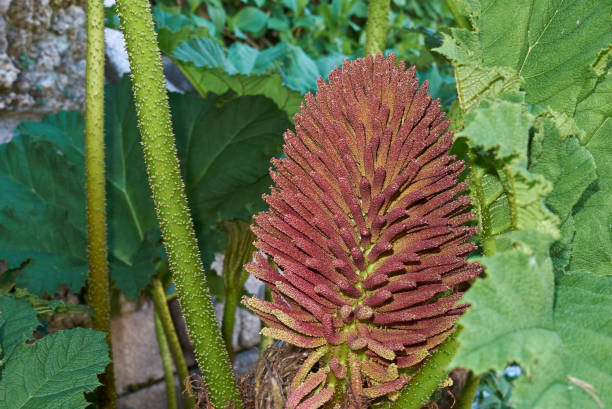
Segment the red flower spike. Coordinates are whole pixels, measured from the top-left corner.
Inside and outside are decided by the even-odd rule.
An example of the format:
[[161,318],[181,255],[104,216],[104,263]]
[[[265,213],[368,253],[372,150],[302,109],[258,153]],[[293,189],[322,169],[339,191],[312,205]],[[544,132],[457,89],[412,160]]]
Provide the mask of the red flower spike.
[[[426,83],[419,87],[414,68],[406,70],[403,61],[396,65],[395,56],[378,56],[346,62],[329,74],[329,83],[318,80],[319,91],[316,95],[308,94],[295,117],[296,133],[289,131],[284,134],[286,158],[272,160],[274,168],[270,172],[275,185],[264,199],[271,208],[259,214],[252,229],[257,236],[256,248],[268,255],[268,260],[258,254],[245,268],[272,288],[273,302],[250,299],[242,302],[269,325],[262,333],[297,346],[314,350],[293,379],[287,407],[300,409],[332,407],[342,401],[345,408],[362,409],[364,402],[391,397],[408,382],[410,374],[452,333],[454,324],[467,307],[456,305],[462,294],[458,289],[482,272],[481,265],[466,262],[465,258],[476,246],[469,241],[476,228],[463,226],[476,215],[469,212],[470,198],[460,195],[466,186],[457,179],[466,166],[449,153],[453,137],[438,100],[432,101]],[[267,260],[280,267],[278,272]]]

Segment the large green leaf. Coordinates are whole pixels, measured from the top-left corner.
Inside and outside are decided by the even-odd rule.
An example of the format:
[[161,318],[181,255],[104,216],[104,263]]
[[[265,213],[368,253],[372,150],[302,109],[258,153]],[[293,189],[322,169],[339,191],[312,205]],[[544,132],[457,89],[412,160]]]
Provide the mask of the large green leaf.
[[213,98],[202,100],[193,96],[171,95],[171,104],[175,121],[175,131],[189,202],[193,215],[202,252],[206,262],[211,262],[213,253],[221,249],[223,236],[216,228],[218,221],[225,217],[247,218],[255,212],[262,209],[264,205],[261,195],[268,190],[271,183],[268,173],[270,158],[281,153],[282,133],[290,125],[285,115],[269,100],[260,96],[235,99],[218,108]]
[[461,137],[467,137],[469,145],[488,150],[495,150],[495,156],[499,159],[516,159],[519,165],[526,166],[528,145],[529,141],[528,133],[534,122],[534,116],[527,112],[524,106],[519,103],[505,100],[494,101],[486,101],[479,107],[466,114],[464,129],[456,136]]
[[538,117],[536,126],[539,128],[531,142],[529,170],[543,175],[553,184],[553,189],[546,201],[547,206],[560,217],[562,221],[566,219],[586,188],[597,178],[594,159],[590,152],[580,144],[578,137],[580,131],[574,126],[569,126],[564,129],[558,126],[559,121],[565,122],[570,121],[567,117],[557,115],[551,112],[545,112]]
[[[134,286],[141,290],[147,283],[151,274],[155,273],[151,259],[161,256],[160,247],[156,240],[155,233],[159,228],[153,204],[152,195],[149,187],[140,138],[137,128],[137,118],[129,78],[125,75],[117,86],[107,86],[105,90],[105,135],[107,158],[106,173],[107,183],[109,240],[112,256],[120,261],[116,268],[128,268],[134,271],[131,275],[117,274],[113,276],[119,287],[125,291],[129,287]],[[148,264],[143,258],[148,256]],[[132,291],[131,295],[138,295]]]
[[483,257],[479,260],[485,267],[487,278],[477,280],[462,299],[473,305],[458,322],[463,328],[458,339],[461,345],[451,364],[451,367],[461,366],[472,370],[480,374],[490,369],[503,370],[507,364],[514,361],[522,363],[529,374],[535,360],[560,342],[553,330],[554,277],[548,251],[552,237],[535,230],[528,230],[507,233],[496,238],[494,255]]
[[16,348],[32,337],[34,331],[39,324],[37,317],[37,312],[32,306],[28,300],[9,297],[0,297],[0,344],[1,350],[0,361],[0,365],[6,361],[7,357],[10,357]]
[[287,112],[288,117],[292,117],[298,111],[302,97],[300,93],[282,84],[284,80],[280,71],[274,69],[274,59],[262,58],[270,55],[240,43],[234,43],[230,49],[227,56],[222,48],[213,40],[206,38],[196,38],[184,42],[171,51],[173,59],[189,79],[201,96],[205,96],[210,92],[221,94],[231,90],[239,96],[248,95],[263,95],[274,101],[279,108]]
[[612,277],[592,274],[570,274],[559,279],[555,291],[554,330],[560,342],[555,348],[544,350],[541,356],[537,357],[532,376],[518,378],[512,400],[516,403],[516,409],[552,409],[565,408],[598,409],[612,406],[612,361],[609,356],[612,348]]
[[517,87],[522,82],[521,88],[526,91],[526,101],[532,104],[548,105],[558,112],[573,115],[576,105],[585,93],[590,92],[595,84],[596,74],[591,65],[612,42],[612,21],[610,17],[610,3],[605,0],[573,1],[559,0],[521,0],[513,2],[503,2],[492,0],[468,0],[475,31],[454,29],[437,51],[447,56],[452,62],[455,69],[459,97],[463,109],[468,110],[477,105],[484,96],[490,97]]
[[528,103],[548,105],[559,112],[572,115],[580,95],[586,89],[592,88],[593,76],[590,66],[602,49],[608,48],[612,42],[612,22],[610,14],[611,6],[608,0],[569,1],[565,0],[522,0],[510,2],[503,2],[492,0],[469,0],[475,14],[474,24],[482,49],[483,62],[487,66],[501,66],[514,68],[524,80],[523,88],[526,92],[526,99]]
[[543,112],[536,120],[537,131],[531,141],[530,158],[530,170],[542,175],[552,183],[553,189],[546,199],[545,203],[561,220],[560,232],[562,237],[551,247],[551,257],[556,271],[561,271],[568,265],[576,229],[576,225],[571,211],[589,185],[597,178],[595,165],[593,157],[587,149],[581,145],[577,136],[581,133],[575,125],[574,121],[564,115],[558,115],[551,112]]
[[573,245],[574,249],[570,265],[570,269],[596,272],[602,274],[611,274],[612,268],[612,201],[612,75],[608,74],[597,86],[591,94],[578,105],[576,112],[576,122],[585,132],[583,142],[594,158],[597,166],[598,180],[590,186],[575,212],[576,234]]
[[38,294],[46,292],[54,293],[62,282],[76,290],[84,285],[87,270],[85,230],[84,175],[82,167],[70,162],[58,146],[51,141],[20,134],[7,144],[0,146],[0,185],[4,195],[0,204],[0,258],[7,260],[9,267],[19,267],[24,261],[29,260],[17,278],[18,285]]
[[259,9],[255,7],[243,7],[233,18],[233,24],[238,28],[243,31],[252,32],[256,32],[260,30],[265,26],[268,16],[264,12]]
[[[6,259],[11,267],[17,267],[24,261],[29,260],[17,278],[17,284],[38,295],[56,292],[62,282],[77,292],[84,284],[87,276],[86,233],[85,216],[83,118],[79,112],[61,112],[56,115],[49,115],[40,122],[24,122],[18,128],[20,135],[7,144],[0,146],[0,184],[5,192],[0,209],[0,258]],[[162,256],[160,243],[154,236],[157,224],[145,173],[142,151],[136,126],[136,117],[129,89],[129,83],[125,78],[119,87],[106,87],[107,196],[108,203],[110,260],[112,276],[118,286],[129,298],[136,298],[149,281],[149,276],[155,272],[153,261]]]
[[[599,408],[612,403],[609,386],[612,382],[612,368],[606,353],[612,349],[611,299],[612,243],[612,164],[611,135],[612,83],[607,52],[612,41],[612,27],[609,2],[601,1],[528,0],[511,3],[468,0],[475,31],[453,30],[439,50],[453,62],[461,107],[465,112],[465,128],[459,134],[467,139],[471,164],[470,188],[479,216],[485,256],[481,258],[487,277],[476,281],[463,298],[473,305],[460,321],[464,329],[459,336],[461,346],[452,363],[481,373],[489,369],[501,370],[510,362],[518,362],[528,374],[517,381],[513,399],[516,409],[581,408]],[[524,91],[524,101],[515,94],[504,94],[504,90],[519,87]]]
[[510,67],[485,66],[483,62],[482,49],[476,34],[464,29],[451,29],[452,36],[444,35],[444,43],[435,50],[448,58],[454,67],[457,90],[460,107],[466,112],[476,106],[485,98],[491,98],[506,92],[518,91],[522,80],[520,78],[516,70]]
[[93,391],[99,384],[97,374],[101,373],[109,362],[108,351],[104,333],[91,330],[78,328],[71,330],[57,332],[31,344],[21,344],[14,350],[1,370],[0,389],[0,409],[83,408],[88,405],[83,393]]
[[528,166],[530,131],[534,123],[534,117],[521,102],[522,95],[507,95],[494,101],[486,100],[465,116],[465,128],[456,135],[465,139],[471,148],[471,174],[469,185],[478,214],[482,237],[486,239],[507,230],[537,229],[556,237],[558,233],[558,219],[545,205],[545,200],[552,190],[552,184],[542,176],[531,172]]
[[[6,194],[0,203],[0,258],[6,259],[12,268],[29,260],[17,278],[18,285],[38,295],[56,292],[61,283],[67,283],[75,292],[84,285],[87,271],[82,128],[83,122],[78,112],[47,116],[41,123],[27,122],[20,127],[21,134],[8,144],[0,146],[0,185]],[[271,183],[268,172],[270,158],[280,153],[282,134],[290,125],[285,114],[265,97],[241,97],[219,107],[216,98],[203,99],[193,96],[175,94],[171,96],[175,131],[189,198],[204,256],[207,262],[212,261],[212,254],[221,248],[222,236],[214,227],[222,216],[246,218],[264,206],[261,197]],[[136,298],[155,271],[154,262],[163,256],[153,204],[147,180],[129,81],[126,77],[116,86],[106,88],[107,188],[111,274],[119,288],[130,298]]]

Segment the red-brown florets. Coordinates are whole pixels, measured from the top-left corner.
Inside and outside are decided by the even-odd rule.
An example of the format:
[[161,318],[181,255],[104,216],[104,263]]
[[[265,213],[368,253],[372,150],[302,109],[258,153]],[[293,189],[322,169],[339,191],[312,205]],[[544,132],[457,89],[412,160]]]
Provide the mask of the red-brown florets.
[[252,229],[257,237],[256,247],[273,261],[275,267],[258,252],[246,269],[271,287],[273,302],[251,298],[244,303],[267,323],[264,334],[313,351],[295,377],[286,407],[304,409],[324,406],[361,407],[365,401],[385,396],[392,397],[409,379],[415,368],[454,330],[453,325],[466,307],[458,304],[460,284],[475,278],[481,271],[481,266],[467,262],[466,257],[476,246],[467,242],[475,232],[475,227],[463,226],[475,216],[465,212],[471,202],[467,196],[459,196],[466,186],[457,180],[465,165],[449,154],[453,136],[438,102],[427,93],[427,82],[419,88],[414,68],[406,69],[402,61],[397,66],[394,55],[384,59],[381,55],[348,62],[331,72],[328,83],[319,79],[317,96],[307,94],[295,121],[296,133],[285,132],[284,159],[274,159],[271,174],[276,186],[264,198],[271,209],[257,215]]

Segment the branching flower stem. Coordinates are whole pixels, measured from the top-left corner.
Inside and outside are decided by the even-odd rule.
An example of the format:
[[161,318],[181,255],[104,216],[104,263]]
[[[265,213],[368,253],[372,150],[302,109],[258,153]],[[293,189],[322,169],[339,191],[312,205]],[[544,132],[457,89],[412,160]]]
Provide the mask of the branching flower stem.
[[[93,313],[93,329],[105,332],[110,354],[112,358],[112,347],[110,331],[110,297],[106,221],[104,144],[104,8],[102,0],[88,1],[86,7],[87,17],[86,113],[85,144],[87,224],[87,237],[89,273],[87,299]],[[101,378],[102,384],[99,395],[98,407],[111,409],[116,407],[116,393],[114,383],[113,366],[110,362]]]
[[242,406],[227,352],[219,331],[199,252],[193,224],[187,203],[184,185],[181,177],[175,142],[170,117],[168,99],[150,6],[148,0],[119,0],[117,4],[120,21],[124,32],[132,75],[134,94],[148,175],[165,246],[182,309],[194,348],[195,354],[207,386],[211,405],[217,408],[223,408],[232,405],[238,409]]
[[[151,294],[155,307],[155,320],[159,320],[164,332],[164,336],[175,364],[180,385],[185,384],[185,379],[189,377],[189,373],[176,330],[172,320],[171,314],[168,306],[163,285],[159,278],[153,277],[151,287]],[[192,409],[195,405],[195,401],[191,392],[186,390],[183,394],[183,399],[186,409]]]
[[390,4],[390,0],[370,0],[370,3],[368,13],[368,17],[365,30],[366,34],[366,42],[364,55],[383,53],[385,48],[386,37],[389,17]]

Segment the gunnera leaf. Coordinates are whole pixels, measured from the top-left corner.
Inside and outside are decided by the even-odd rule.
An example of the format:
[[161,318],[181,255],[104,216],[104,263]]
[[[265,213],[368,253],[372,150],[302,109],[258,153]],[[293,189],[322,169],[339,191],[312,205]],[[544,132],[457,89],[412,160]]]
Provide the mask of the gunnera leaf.
[[328,83],[319,79],[317,95],[307,94],[300,113],[294,117],[297,132],[285,132],[284,159],[274,159],[271,175],[275,185],[265,199],[271,209],[257,215],[252,230],[257,235],[256,248],[269,256],[267,261],[259,252],[245,268],[271,287],[272,302],[247,297],[243,302],[269,325],[261,333],[313,351],[294,377],[286,408],[350,407],[359,409],[373,400],[393,399],[399,389],[406,384],[427,356],[454,331],[453,325],[467,307],[459,303],[465,283],[481,273],[481,265],[467,262],[466,257],[477,246],[468,242],[476,228],[463,225],[475,216],[467,211],[471,200],[461,194],[466,185],[457,181],[465,165],[449,154],[453,136],[439,102],[429,95],[427,81],[419,88],[414,68],[406,70],[403,61],[396,65],[395,56],[378,56],[348,62],[331,72]]
[[70,330],[59,331],[30,344],[22,343],[14,349],[12,355],[8,356],[6,364],[0,371],[0,409],[76,408],[84,408],[88,406],[83,392],[90,392],[100,385],[97,375],[101,373],[109,362],[108,347],[104,339],[105,333],[89,329],[77,328]]

